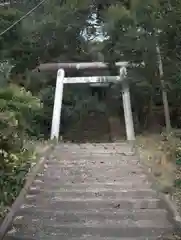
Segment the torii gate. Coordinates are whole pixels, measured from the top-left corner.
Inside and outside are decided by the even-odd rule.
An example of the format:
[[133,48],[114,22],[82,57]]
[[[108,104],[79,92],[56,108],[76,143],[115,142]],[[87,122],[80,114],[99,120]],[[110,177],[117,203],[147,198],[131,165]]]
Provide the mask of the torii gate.
[[63,88],[64,84],[87,83],[98,84],[104,84],[110,82],[116,83],[118,82],[122,82],[122,95],[124,112],[127,140],[131,141],[135,140],[135,133],[134,129],[132,112],[130,96],[129,85],[125,79],[127,75],[127,68],[131,66],[138,66],[138,64],[131,64],[127,62],[118,62],[114,65],[120,69],[119,76],[103,76],[81,77],[65,77],[65,69],[78,69],[76,70],[84,69],[108,69],[108,64],[101,62],[92,62],[88,63],[53,63],[41,64],[38,68],[39,72],[40,71],[58,70],[57,74],[55,94],[54,100],[54,104],[52,120],[51,135],[51,139],[58,139],[60,130],[61,114],[63,95]]

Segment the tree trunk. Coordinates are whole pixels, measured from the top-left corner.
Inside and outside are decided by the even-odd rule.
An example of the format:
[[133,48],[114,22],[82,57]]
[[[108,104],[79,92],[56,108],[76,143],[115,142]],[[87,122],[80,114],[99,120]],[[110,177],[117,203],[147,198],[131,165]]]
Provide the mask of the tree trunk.
[[159,73],[160,77],[162,93],[162,96],[164,108],[165,122],[166,126],[166,130],[167,134],[170,134],[171,130],[171,125],[170,116],[168,100],[167,96],[167,92],[165,88],[165,82],[163,78],[163,65],[161,57],[160,48],[157,42],[156,45],[156,50],[158,62]]

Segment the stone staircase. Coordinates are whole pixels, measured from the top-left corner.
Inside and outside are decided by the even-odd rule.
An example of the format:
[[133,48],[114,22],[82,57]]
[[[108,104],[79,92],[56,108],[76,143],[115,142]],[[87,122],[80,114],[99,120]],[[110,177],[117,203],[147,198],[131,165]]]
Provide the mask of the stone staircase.
[[146,240],[166,239],[164,236],[174,231],[175,224],[165,202],[159,198],[158,193],[151,188],[151,183],[147,181],[147,178],[131,145],[125,143],[90,144],[61,144],[56,147],[49,158],[47,158],[42,169],[36,177],[26,196],[23,203],[16,213],[13,222],[4,238],[6,240],[88,240]]

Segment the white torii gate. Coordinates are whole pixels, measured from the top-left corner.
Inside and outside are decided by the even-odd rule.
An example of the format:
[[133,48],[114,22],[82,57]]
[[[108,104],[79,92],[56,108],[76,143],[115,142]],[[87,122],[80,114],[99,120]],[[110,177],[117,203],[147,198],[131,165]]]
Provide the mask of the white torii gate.
[[[82,77],[70,77],[66,78],[64,68],[88,69],[99,68],[103,69],[107,68],[107,63],[95,62],[93,63],[75,63],[57,64],[56,67],[60,67],[57,73],[56,87],[55,91],[54,104],[52,120],[51,135],[51,139],[55,139],[58,140],[60,130],[61,114],[63,95],[63,88],[64,84],[86,83],[97,84],[95,83],[104,84],[110,82],[116,83],[120,81],[122,84],[122,93],[124,113],[125,122],[127,138],[130,141],[135,140],[135,136],[132,113],[130,95],[129,86],[127,82],[123,81],[127,75],[127,67],[131,65],[127,62],[119,62],[115,64],[120,69],[119,76],[104,76]],[[43,64],[43,66],[40,65],[40,69],[46,67],[52,68],[51,64]],[[56,65],[54,63],[53,67]]]

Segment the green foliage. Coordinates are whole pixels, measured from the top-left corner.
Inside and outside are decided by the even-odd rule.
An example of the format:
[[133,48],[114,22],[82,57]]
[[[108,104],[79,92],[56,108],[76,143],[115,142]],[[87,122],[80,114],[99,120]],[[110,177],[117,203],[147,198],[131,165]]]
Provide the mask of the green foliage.
[[[20,34],[20,30],[21,28],[19,24],[2,36],[0,36],[0,59],[4,59],[3,60],[7,58],[11,59],[11,56],[12,50],[14,46],[20,39],[19,40]],[[1,7],[0,10],[0,32],[2,32],[17,20],[21,17],[21,12],[16,9],[12,8],[5,8]]]
[[0,64],[0,87],[4,87],[8,85],[8,82],[11,72],[13,66],[8,62],[10,61],[1,61]]
[[28,150],[23,149],[25,150],[21,150],[21,152],[17,153],[7,153],[6,151],[2,150],[1,149],[0,158],[1,162],[0,171],[0,185],[1,189],[0,198],[0,215],[2,218],[7,211],[7,207],[11,204],[12,204],[15,199],[18,195],[24,184],[25,179],[26,175],[29,170],[31,166],[32,157],[28,151]]
[[12,203],[23,186],[25,177],[31,165],[30,152],[24,148],[24,143],[25,137],[31,130],[31,124],[32,118],[41,107],[40,102],[37,98],[33,97],[31,93],[26,91],[22,88],[13,85],[7,87],[0,90],[0,187],[1,191],[0,198],[0,214],[4,214],[5,207]]
[[[0,57],[1,61],[0,68],[0,144],[2,163],[3,174],[1,183],[8,191],[4,190],[9,199],[16,195],[16,186],[20,175],[20,187],[22,183],[21,171],[24,177],[30,162],[24,162],[24,140],[28,137],[49,137],[50,132],[56,76],[56,72],[44,74],[40,73],[36,74],[30,71],[40,63],[49,62],[108,61],[111,67],[115,61],[124,61],[145,62],[145,68],[129,69],[128,79],[131,83],[130,85],[134,115],[143,130],[149,119],[153,126],[154,105],[162,105],[161,90],[158,71],[157,54],[155,49],[157,41],[160,47],[164,70],[164,78],[169,96],[169,103],[173,106],[180,105],[181,95],[181,73],[180,54],[181,46],[180,42],[181,36],[181,1],[175,0],[76,0],[61,1],[57,0],[48,0],[32,14],[5,34],[0,37]],[[105,112],[105,105],[97,101],[91,96],[89,87],[82,87],[78,85],[65,87],[62,114],[62,126],[61,130],[65,131],[70,127],[71,123],[77,121],[89,111],[99,109]],[[37,2],[25,0],[11,8],[0,8],[0,31],[4,30],[25,13],[35,6]],[[121,86],[116,85],[115,97],[120,98]],[[71,76],[80,76],[80,72],[75,71],[65,73]],[[21,88],[14,85],[7,86],[11,76],[11,82],[25,87]],[[88,41],[98,35],[102,41]],[[114,74],[112,67],[107,71],[104,75]],[[99,72],[82,72],[86,75],[99,74]],[[180,164],[180,155],[178,155],[177,164]],[[3,195],[3,202],[7,203],[5,195]],[[32,94],[38,96],[33,98]],[[8,196],[12,193],[12,197]]]
[[42,107],[39,99],[35,97],[32,96],[31,92],[27,92],[24,88],[20,88],[14,85],[9,86],[11,87],[4,88],[0,90],[0,107],[1,111],[11,113],[15,114],[14,115],[14,116],[18,122],[18,127],[21,133],[22,132],[23,132],[27,134],[33,133],[31,127],[32,129],[32,122],[33,120],[40,111],[41,107]]
[[181,147],[179,147],[181,146],[177,147],[176,152],[176,165],[181,166]]
[[[178,170],[180,171],[181,165],[181,148],[179,145],[176,150],[176,165]],[[181,188],[181,178],[177,178],[175,181],[175,187],[180,188]]]
[[175,187],[180,188],[181,188],[181,179],[176,179],[175,182]]
[[[65,1],[53,0],[47,1],[31,15],[16,26],[12,32],[4,35],[1,39],[3,43],[3,51],[11,64],[13,64],[14,82],[18,80],[17,73],[24,75],[27,70],[33,68],[40,63],[49,62],[86,61],[107,61],[112,66],[115,61],[125,60],[137,62],[145,61],[145,69],[136,69],[129,74],[129,78],[132,82],[132,95],[135,112],[141,112],[141,109],[146,108],[150,110],[142,114],[145,119],[149,116],[154,105],[161,104],[162,100],[157,61],[157,54],[155,50],[156,42],[158,42],[160,47],[164,70],[164,78],[169,95],[169,102],[173,105],[179,102],[181,97],[180,90],[181,83],[180,70],[180,26],[181,6],[180,1],[172,0],[103,0],[80,0],[76,1],[72,0]],[[29,81],[26,77],[21,79],[19,83],[37,95],[41,92],[44,104],[43,110],[36,114],[32,128],[33,129],[31,135],[38,135],[46,132],[47,136],[50,129],[56,73],[52,73],[53,77],[47,74],[45,79],[39,73],[38,78]],[[2,18],[0,26],[3,30],[5,26],[9,25],[20,16],[36,5],[36,1],[28,1],[26,0],[15,8],[1,8],[1,14]],[[70,104],[64,104],[63,115],[68,118],[65,122],[69,122],[68,112],[72,112],[75,100]],[[87,40],[95,37],[99,34],[104,37],[101,42],[91,42]],[[43,121],[45,122],[46,129],[42,129]],[[78,72],[71,72],[70,75],[76,75]],[[114,74],[111,69],[107,74]],[[12,34],[16,34],[16,38],[12,38]]]
[[[7,54],[6,55],[12,62],[14,66],[13,73],[24,73],[28,69],[33,69],[41,62],[55,60],[60,58],[65,60],[72,57],[78,57],[81,49],[80,46],[84,40],[80,35],[87,23],[87,17],[90,12],[90,0],[81,1],[83,0],[75,1],[69,0],[60,4],[60,1],[54,0],[55,1],[50,0],[45,2],[42,6],[38,8],[36,12],[31,14],[32,15],[25,19],[11,31],[17,35],[12,44],[12,37],[9,33],[2,36],[3,49]],[[13,8],[14,11],[23,14],[29,10],[29,5],[36,6],[35,2],[30,4],[28,0],[27,5],[22,3],[22,7],[18,5],[18,9]],[[11,16],[11,8],[2,12],[8,16]],[[8,21],[2,16],[2,26],[4,21]],[[10,26],[13,20],[9,21],[6,25]],[[4,44],[6,42],[11,45]],[[71,38],[74,41],[70,41]]]

